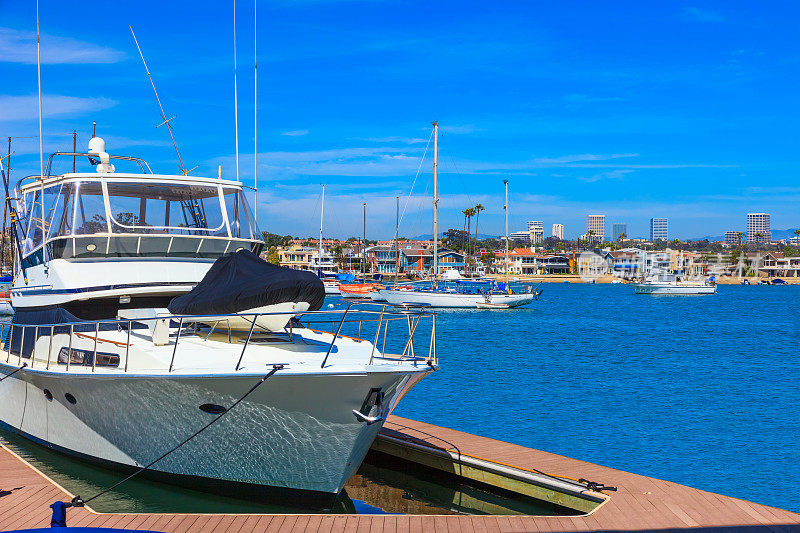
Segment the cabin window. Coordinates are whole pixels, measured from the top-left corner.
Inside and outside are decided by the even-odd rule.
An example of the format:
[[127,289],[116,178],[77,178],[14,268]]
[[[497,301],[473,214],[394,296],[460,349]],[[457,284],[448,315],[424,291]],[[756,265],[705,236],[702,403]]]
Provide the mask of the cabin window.
[[151,233],[181,235],[227,236],[227,231],[224,225],[217,186],[191,185],[160,183],[155,184],[134,182],[111,182],[107,184],[111,214],[112,229],[113,233]]
[[83,235],[102,233],[107,233],[108,230],[105,207],[101,185],[99,182],[92,181],[90,182],[78,182],[75,186],[76,188],[75,201],[73,209],[73,222],[74,234]]
[[[64,183],[62,186],[52,188],[57,192],[54,195],[54,204],[50,210],[48,238],[71,235],[72,231],[74,200],[76,185],[73,183]],[[46,189],[46,204],[48,194]]]
[[231,232],[231,237],[245,239],[261,239],[252,216],[250,208],[242,190],[227,188],[223,190],[226,209]]

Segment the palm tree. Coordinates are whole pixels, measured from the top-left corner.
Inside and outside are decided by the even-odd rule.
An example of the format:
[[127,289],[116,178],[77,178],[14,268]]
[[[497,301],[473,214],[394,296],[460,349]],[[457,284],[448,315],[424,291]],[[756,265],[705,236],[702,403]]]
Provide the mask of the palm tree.
[[[462,228],[464,230],[464,234],[466,234],[467,223],[467,219],[469,215],[469,208],[468,208],[464,210],[463,209],[462,214],[464,214],[464,224]],[[466,239],[464,238],[462,242],[463,243],[465,247],[465,252],[466,250]]]
[[475,238],[476,244],[477,246],[478,236],[478,229],[479,215],[481,211],[485,210],[485,207],[481,204],[479,203],[474,207],[476,219],[476,231]]
[[618,236],[618,240],[620,243],[625,241],[626,237],[627,237],[626,233],[622,233]]
[[466,251],[468,256],[470,254],[470,250],[471,232],[471,218],[476,214],[475,208],[471,207],[466,209],[467,223],[467,232],[468,240],[467,247]]
[[744,236],[743,232],[739,231],[737,234],[738,245],[741,246],[742,244],[743,236]]
[[795,229],[793,233],[794,233],[795,237],[795,244],[796,244],[800,245],[800,229]]

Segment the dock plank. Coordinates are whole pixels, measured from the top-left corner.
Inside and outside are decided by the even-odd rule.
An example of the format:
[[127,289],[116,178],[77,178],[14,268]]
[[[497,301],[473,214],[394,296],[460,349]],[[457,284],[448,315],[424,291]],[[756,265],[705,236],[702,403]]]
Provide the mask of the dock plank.
[[[618,493],[608,493],[608,500],[588,515],[552,517],[526,516],[472,516],[318,515],[146,514],[98,513],[88,509],[68,508],[68,525],[75,526],[149,529],[171,533],[195,532],[206,533],[273,533],[295,531],[308,531],[314,533],[410,533],[421,532],[444,533],[471,533],[577,531],[656,531],[660,533],[700,528],[714,528],[715,533],[747,527],[749,533],[760,531],[797,531],[800,526],[800,515],[787,511],[566,457],[424,423],[392,416],[381,433],[397,438],[527,470],[540,471],[559,476],[588,478],[618,487]],[[32,466],[3,446],[0,450],[0,487],[6,487],[0,498],[0,530],[48,527],[51,513],[48,505],[57,500],[68,501],[73,497]]]

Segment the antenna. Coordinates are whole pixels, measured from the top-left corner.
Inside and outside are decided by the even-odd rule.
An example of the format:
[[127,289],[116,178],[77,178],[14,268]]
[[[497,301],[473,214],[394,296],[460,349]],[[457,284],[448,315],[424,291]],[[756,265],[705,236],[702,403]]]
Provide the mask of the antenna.
[[235,152],[236,174],[236,180],[239,181],[239,141],[238,118],[238,99],[237,76],[237,63],[236,40],[236,1],[233,0],[233,41],[234,63],[234,101],[235,123]]
[[[38,88],[38,108],[39,130],[40,166],[40,186],[42,237],[42,243],[46,239],[45,230],[44,182],[43,147],[42,105],[41,63],[40,50],[40,38],[39,15],[39,1],[36,1],[36,22],[37,44],[37,66]],[[46,255],[42,257],[46,262]],[[45,262],[45,271],[47,271],[47,267]]]
[[189,171],[187,171],[184,165],[176,143],[170,121],[177,117],[175,116],[167,119],[164,109],[159,97],[150,72],[135,34],[131,26],[129,25],[130,30],[144,66],[154,92],[155,97],[159,106],[162,123],[156,126],[157,128],[163,125],[166,125],[178,159],[178,165],[183,175],[187,175]]
[[258,200],[258,190],[257,173],[258,169],[257,158],[258,151],[257,136],[257,18],[256,14],[257,8],[257,1],[254,1],[254,221],[257,226]]

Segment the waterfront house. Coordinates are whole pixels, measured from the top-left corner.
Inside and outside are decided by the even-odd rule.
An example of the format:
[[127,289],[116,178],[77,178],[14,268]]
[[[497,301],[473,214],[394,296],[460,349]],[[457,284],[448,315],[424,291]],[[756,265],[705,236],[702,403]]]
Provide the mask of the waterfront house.
[[279,249],[278,251],[280,266],[301,270],[308,270],[311,262],[311,258],[318,253],[318,250],[310,247],[305,247],[298,245],[294,245],[286,249]]
[[379,245],[366,248],[365,252],[366,260],[371,266],[371,271],[385,274],[394,274],[398,264],[398,251],[393,245]]
[[763,261],[762,265],[758,270],[765,273],[771,277],[800,277],[800,257],[786,257],[783,253],[775,252],[770,252],[763,256]]
[[607,272],[616,277],[627,279],[638,277],[642,262],[641,250],[627,249],[626,250],[612,251],[606,253],[605,258]]

